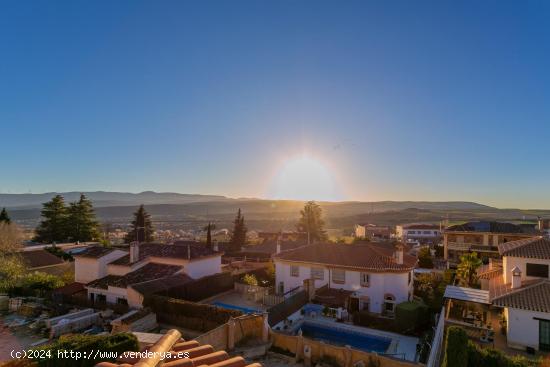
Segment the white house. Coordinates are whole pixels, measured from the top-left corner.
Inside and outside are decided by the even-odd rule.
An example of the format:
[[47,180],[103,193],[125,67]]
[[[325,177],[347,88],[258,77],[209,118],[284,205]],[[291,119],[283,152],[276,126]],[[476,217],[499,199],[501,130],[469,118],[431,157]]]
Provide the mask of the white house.
[[[124,304],[138,308],[142,306],[143,297],[139,293],[139,289],[148,289],[155,284],[169,283],[173,286],[206,276],[221,272],[221,252],[214,251],[200,243],[187,243],[183,245],[169,245],[152,243],[142,244],[131,244],[129,252],[117,249],[94,246],[74,255],[75,259],[75,281],[86,284],[89,299],[93,301]],[[142,284],[147,284],[147,287],[138,287]]]
[[428,241],[431,242],[438,240],[441,236],[441,231],[439,225],[431,224],[408,224],[404,225],[396,225],[396,237],[403,241],[414,240],[422,242]]
[[[550,351],[550,240],[542,237],[534,237],[498,244],[498,250],[502,258],[502,263],[496,260],[478,270],[478,275],[481,281],[481,290],[448,286],[446,290],[446,297],[450,299],[483,304],[486,314],[490,315],[497,311],[501,311],[506,323],[506,340],[509,347],[524,350],[528,349]],[[475,294],[473,298],[467,294]],[[447,302],[447,309],[451,308]],[[492,316],[493,322],[496,317]]]
[[413,292],[413,278],[412,273],[417,261],[415,257],[405,254],[403,245],[361,244],[353,245],[331,244],[313,244],[278,254],[274,258],[276,273],[277,292],[283,294],[302,286],[306,280],[311,279],[314,283],[319,295],[318,300],[334,298],[345,294],[345,305],[350,311],[365,310],[375,313],[383,313],[393,314],[396,304],[410,300]]

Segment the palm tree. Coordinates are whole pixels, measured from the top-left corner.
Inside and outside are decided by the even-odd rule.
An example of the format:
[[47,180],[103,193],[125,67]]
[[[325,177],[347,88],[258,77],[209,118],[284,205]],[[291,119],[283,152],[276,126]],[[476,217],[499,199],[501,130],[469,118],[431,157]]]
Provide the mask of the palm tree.
[[477,284],[477,269],[482,265],[482,261],[478,257],[476,251],[471,253],[466,253],[460,257],[460,262],[457,267],[457,276],[459,280],[459,285],[464,286],[471,287]]

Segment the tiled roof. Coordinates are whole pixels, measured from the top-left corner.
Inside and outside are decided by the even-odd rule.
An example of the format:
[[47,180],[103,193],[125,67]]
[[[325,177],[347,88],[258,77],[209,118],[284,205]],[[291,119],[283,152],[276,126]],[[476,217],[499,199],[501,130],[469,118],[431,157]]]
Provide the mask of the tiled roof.
[[492,268],[491,269],[489,265],[484,265],[479,268],[477,272],[479,280],[480,279],[486,279],[486,280],[495,278],[503,275],[503,268]]
[[500,255],[507,256],[527,258],[550,259],[550,240],[540,237],[535,237],[531,238],[523,239],[500,244],[498,247]]
[[[195,259],[208,256],[217,255],[223,255],[219,252],[215,252],[207,247],[205,243],[196,242],[194,243],[187,243],[184,245],[169,245],[153,243],[145,243],[139,245],[139,260],[142,260],[148,257],[167,257],[184,259],[188,259],[190,254],[190,259]],[[130,256],[126,255],[110,263],[116,265],[130,265]]]
[[131,272],[130,272],[123,276],[115,275],[109,275],[91,282],[86,285],[87,287],[92,288],[106,289],[110,286],[116,287],[125,288],[129,285],[140,283],[173,275],[178,271],[182,270],[182,266],[151,263],[148,264]]
[[96,258],[100,258],[108,254],[113,251],[114,251],[114,248],[110,248],[101,246],[90,246],[84,250],[73,255],[75,257],[83,257]]
[[193,279],[185,274],[181,273],[177,274],[140,283],[131,285],[131,287],[139,293],[143,295],[148,295],[173,288],[187,283],[193,281]]
[[416,257],[403,253],[403,264],[398,264],[393,256],[395,251],[392,245],[372,244],[351,245],[335,244],[317,244],[305,246],[300,248],[276,255],[275,258],[287,261],[301,262],[326,265],[327,266],[360,269],[382,272],[402,272],[409,271],[415,267],[417,261]]
[[69,295],[73,295],[77,293],[85,291],[85,287],[83,283],[75,282],[73,282],[58,288],[54,289],[53,292],[55,294]]
[[447,231],[470,232],[480,232],[503,233],[532,233],[535,231],[531,228],[516,225],[511,223],[501,222],[479,221],[473,221],[462,224],[450,226],[445,229]]
[[[271,254],[275,254],[277,249],[277,240],[267,240],[262,243],[257,245],[252,245],[246,246],[245,252],[246,251],[260,253]],[[307,244],[307,242],[301,241],[280,241],[281,251],[286,251],[298,248],[303,246]]]
[[538,280],[533,283],[516,290],[513,290],[507,294],[494,299],[493,300],[493,305],[501,307],[508,307],[538,312],[549,313],[550,311],[550,282],[547,280]]
[[[176,330],[170,330],[156,343],[146,349],[152,357],[143,359],[119,358],[116,363],[102,362],[96,365],[96,367],[138,366],[149,367],[156,366],[161,364],[165,367],[196,367],[200,366],[207,367],[263,367],[258,363],[248,364],[242,356],[231,357],[225,350],[215,351],[212,345],[201,345],[198,341],[194,340],[186,341],[180,338],[181,334]],[[161,358],[168,356],[169,354],[172,358],[162,361]],[[176,353],[179,353],[179,357],[176,357]]]
[[39,250],[27,251],[22,251],[18,253],[22,260],[30,269],[35,268],[50,266],[59,265],[65,262],[60,258],[43,249],[37,249]]

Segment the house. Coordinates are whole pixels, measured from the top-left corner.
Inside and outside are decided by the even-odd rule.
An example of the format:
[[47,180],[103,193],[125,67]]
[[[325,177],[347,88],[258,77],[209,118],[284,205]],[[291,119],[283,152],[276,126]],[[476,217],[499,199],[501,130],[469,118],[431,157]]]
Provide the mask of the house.
[[355,224],[355,237],[361,239],[381,240],[385,240],[390,239],[391,234],[391,230],[389,226],[380,226],[373,224]]
[[75,255],[75,282],[84,283],[87,290],[89,300],[96,302],[102,302],[124,304],[137,308],[141,307],[145,291],[151,292],[151,287],[157,284],[160,288],[159,281],[168,284],[184,284],[189,281],[221,272],[221,258],[223,253],[215,251],[198,242],[192,243],[185,242],[185,245],[168,245],[155,243],[131,244],[129,252],[118,249],[93,246]]
[[43,249],[40,248],[35,250],[21,251],[17,253],[19,255],[28,272],[33,272],[37,271],[54,275],[63,275],[64,273],[72,270],[72,263],[63,261],[62,259]]
[[535,237],[541,234],[534,227],[522,226],[510,223],[501,222],[479,221],[473,221],[462,224],[450,226],[445,229],[443,234],[444,252],[444,259],[447,260],[450,266],[455,266],[459,261],[461,255],[468,252],[477,252],[481,257],[490,258],[499,258],[498,244]]
[[435,243],[439,241],[441,237],[441,230],[439,225],[433,224],[408,224],[404,225],[396,225],[396,236],[399,240],[404,241],[417,241],[421,243]]
[[[470,321],[466,318],[459,321],[467,321],[472,323],[470,329],[477,327],[483,330],[485,325],[494,325],[489,329],[496,330],[498,320],[506,335],[504,345],[512,349],[550,351],[550,240],[539,236],[498,244],[498,251],[503,261],[495,260],[477,270],[481,283],[481,289],[464,288],[448,286],[444,295],[451,301],[447,301],[447,315],[453,315],[452,307],[456,307],[462,302],[466,302],[464,309],[472,310],[476,306],[480,311],[479,324],[476,325],[475,312]],[[460,312],[454,312],[455,317],[461,318]],[[494,337],[504,337],[497,333]]]
[[417,261],[415,257],[405,253],[403,244],[399,243],[394,246],[384,246],[380,244],[369,243],[365,244],[345,245],[341,244],[317,244],[304,246],[287,252],[282,252],[274,257],[277,290],[279,294],[287,293],[312,281],[316,291],[317,301],[333,306],[345,307],[351,312],[359,310],[367,310],[374,313],[393,314],[396,304],[410,300],[413,292],[413,278],[412,273]]

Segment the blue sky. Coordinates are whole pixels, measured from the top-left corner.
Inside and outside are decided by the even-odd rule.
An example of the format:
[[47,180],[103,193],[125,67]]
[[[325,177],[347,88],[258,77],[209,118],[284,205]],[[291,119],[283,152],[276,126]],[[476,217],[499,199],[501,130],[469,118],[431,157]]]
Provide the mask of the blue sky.
[[27,192],[109,190],[136,192],[146,190],[267,197],[281,162],[304,153],[326,166],[338,186],[338,199],[359,200],[470,200],[501,207],[550,208],[549,184],[550,96],[550,3],[545,1],[288,1],[15,1],[4,3],[0,17],[0,131],[3,154],[0,192]]

